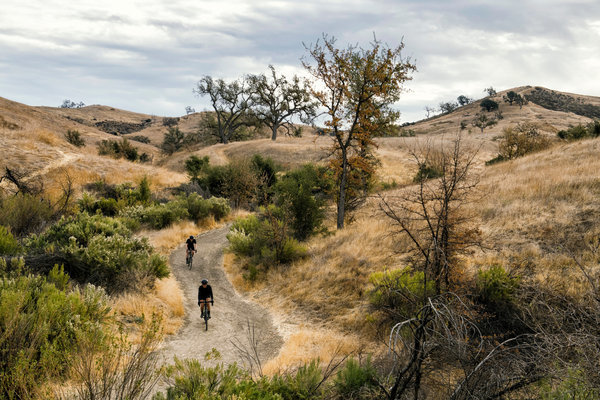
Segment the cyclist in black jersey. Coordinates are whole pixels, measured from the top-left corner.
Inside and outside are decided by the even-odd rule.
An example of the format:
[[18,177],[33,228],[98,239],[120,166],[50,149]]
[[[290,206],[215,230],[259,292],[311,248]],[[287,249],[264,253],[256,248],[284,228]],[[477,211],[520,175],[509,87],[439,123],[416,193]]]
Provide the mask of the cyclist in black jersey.
[[196,253],[196,240],[192,234],[186,241],[187,250],[186,253],[186,260],[190,253],[191,252]]
[[206,305],[207,315],[210,319],[210,307],[209,302],[214,305],[214,299],[213,295],[212,288],[208,283],[207,279],[203,279],[199,287],[198,292],[198,304],[201,308],[201,313]]

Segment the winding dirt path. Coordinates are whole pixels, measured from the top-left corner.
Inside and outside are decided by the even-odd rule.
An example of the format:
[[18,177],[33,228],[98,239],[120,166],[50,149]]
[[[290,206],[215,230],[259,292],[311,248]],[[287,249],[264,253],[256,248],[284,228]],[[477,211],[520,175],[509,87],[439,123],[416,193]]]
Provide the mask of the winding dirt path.
[[[173,357],[204,359],[205,354],[215,348],[221,355],[221,360],[207,362],[207,364],[222,362],[226,364],[242,361],[232,341],[248,344],[248,321],[253,324],[259,340],[258,351],[263,362],[277,355],[283,343],[283,339],[278,332],[268,311],[258,304],[245,299],[234,290],[223,269],[223,251],[227,244],[226,235],[230,226],[224,227],[206,232],[196,237],[198,251],[194,257],[193,266],[190,271],[185,264],[185,246],[181,246],[171,254],[170,261],[172,271],[180,284],[185,296],[184,300],[186,317],[184,324],[179,333],[167,339],[163,345],[162,352],[166,363],[173,363]],[[197,292],[202,278],[207,279],[212,287],[215,301],[209,322],[208,331],[205,331],[204,321],[200,319],[200,310],[197,304]]]

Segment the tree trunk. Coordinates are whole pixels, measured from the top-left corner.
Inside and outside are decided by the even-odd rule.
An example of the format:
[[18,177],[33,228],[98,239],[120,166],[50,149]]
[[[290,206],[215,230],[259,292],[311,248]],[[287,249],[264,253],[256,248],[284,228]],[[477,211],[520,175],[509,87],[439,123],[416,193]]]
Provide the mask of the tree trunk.
[[272,141],[276,141],[277,137],[277,134],[278,126],[276,125],[272,127],[272,135],[271,139]]
[[339,194],[338,198],[337,211],[337,229],[344,229],[345,208],[345,204],[347,173],[347,161],[345,151],[343,155],[342,169],[342,173],[340,179]]

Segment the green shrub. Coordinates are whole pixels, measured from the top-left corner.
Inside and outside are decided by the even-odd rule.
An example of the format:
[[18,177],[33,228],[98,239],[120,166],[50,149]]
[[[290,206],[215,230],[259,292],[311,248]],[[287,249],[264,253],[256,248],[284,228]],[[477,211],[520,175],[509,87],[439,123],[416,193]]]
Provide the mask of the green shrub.
[[356,359],[349,358],[342,369],[336,375],[334,382],[335,391],[339,398],[344,399],[351,399],[374,398],[366,396],[373,395],[373,389],[377,387],[377,372],[371,363],[370,358],[367,358],[365,363],[362,366]]
[[549,382],[545,382],[541,385],[540,396],[540,400],[591,400],[600,399],[600,389],[589,384],[586,380],[584,370],[570,368],[561,378],[562,378],[558,384],[553,385]]
[[504,160],[508,160],[523,156],[527,154],[545,149],[549,147],[551,143],[545,136],[539,133],[538,127],[535,124],[525,123],[523,124],[519,124],[514,127],[505,128],[503,131],[503,135],[499,143],[499,156]]
[[35,195],[18,193],[18,194],[0,199],[0,225],[10,228],[12,234],[19,238],[27,235],[27,234],[41,230],[47,223],[53,219],[55,212],[52,206],[47,200]]
[[253,215],[246,218],[238,219],[232,226],[231,231],[227,236],[230,243],[229,249],[236,255],[249,258],[252,264],[268,268],[274,265],[289,263],[305,256],[306,248],[288,234],[289,229],[283,220],[281,210],[272,206],[264,210],[258,217]]
[[209,207],[209,212],[213,215],[216,220],[220,220],[226,216],[231,212],[231,208],[227,200],[223,198],[212,197],[208,199]]
[[430,179],[434,179],[442,176],[444,172],[435,166],[426,164],[425,163],[421,163],[415,176],[413,179],[413,182],[418,183],[425,180]]
[[307,164],[299,169],[289,172],[275,185],[276,200],[276,204],[284,209],[288,218],[291,220],[290,224],[293,230],[293,236],[299,240],[304,240],[316,232],[321,231],[323,221],[325,217],[326,196],[326,192],[330,185],[323,174],[313,165]]
[[370,302],[376,309],[381,310],[391,315],[406,319],[413,317],[415,312],[419,309],[423,299],[435,295],[435,286],[432,280],[425,281],[425,274],[421,271],[414,271],[408,267],[402,269],[392,270],[388,270],[371,274],[369,278],[374,287],[370,293]]
[[81,136],[80,132],[76,130],[67,130],[66,134],[65,135],[66,140],[71,144],[77,147],[83,147],[85,146],[85,142],[83,138]]
[[518,276],[511,276],[501,265],[492,265],[487,269],[479,271],[477,277],[478,300],[500,315],[512,308],[514,304],[514,294],[519,285],[520,279]]
[[584,126],[580,124],[576,126],[570,128],[566,130],[562,130],[557,133],[559,138],[572,141],[587,138],[591,138],[600,137],[600,120],[596,120]]
[[260,205],[267,205],[272,195],[272,188],[277,182],[276,172],[280,169],[270,157],[263,157],[256,153],[252,158],[251,161],[252,168],[257,178],[257,197]]
[[140,158],[137,150],[126,138],[122,138],[121,142],[110,140],[102,140],[97,146],[99,155],[106,155],[110,156],[114,158],[125,158],[130,161],[136,161]]
[[151,141],[148,137],[139,135],[134,135],[136,136],[129,136],[129,138],[130,140],[142,143],[149,144],[151,143]]
[[138,289],[142,286],[152,284],[154,278],[168,277],[167,261],[154,253],[147,240],[132,237],[132,233],[121,220],[100,215],[91,216],[86,213],[82,213],[74,217],[62,219],[41,235],[31,237],[26,242],[28,252],[39,254],[38,269],[43,269],[45,256],[49,261],[58,258],[64,261],[65,268],[73,278],[81,282],[88,282],[101,285],[113,293],[131,289]]
[[0,225],[0,256],[5,255],[12,255],[17,254],[20,250],[20,246],[16,239],[14,238],[9,229],[5,227]]
[[9,399],[48,398],[48,393],[43,392],[42,387],[49,382],[55,383],[66,379],[73,356],[77,351],[77,340],[83,337],[96,337],[109,313],[106,296],[102,290],[90,286],[65,292],[65,278],[57,266],[52,272],[53,280],[59,279],[59,287],[53,282],[44,278],[31,275],[8,279],[0,277],[0,359],[0,397]]
[[189,217],[186,205],[181,202],[175,201],[167,203],[156,205],[145,208],[144,213],[142,216],[142,223],[147,224],[154,229],[162,229],[169,226],[173,223]]

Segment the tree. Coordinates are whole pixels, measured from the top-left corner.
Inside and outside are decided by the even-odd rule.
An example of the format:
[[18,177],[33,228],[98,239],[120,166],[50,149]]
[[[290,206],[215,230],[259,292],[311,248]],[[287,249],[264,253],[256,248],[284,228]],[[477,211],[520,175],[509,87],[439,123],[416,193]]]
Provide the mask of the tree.
[[505,95],[503,96],[503,100],[511,105],[515,102],[518,96],[520,96],[519,94],[514,91],[510,91]]
[[491,86],[488,88],[486,88],[482,91],[486,93],[490,96],[490,97],[495,96],[497,93],[495,89]]
[[236,132],[238,128],[244,125],[250,125],[248,112],[249,110],[249,94],[247,90],[247,84],[245,80],[238,80],[228,83],[221,79],[213,80],[213,77],[206,75],[198,82],[194,92],[199,96],[203,96],[208,95],[212,106],[215,112],[217,121],[217,130],[216,135],[221,143],[227,144]]
[[426,113],[426,118],[430,118],[431,114],[435,113],[436,112],[436,108],[427,106],[424,108]]
[[185,136],[183,132],[177,127],[169,127],[167,132],[164,136],[163,142],[161,145],[161,149],[167,154],[172,154],[180,149],[183,145]]
[[458,103],[454,102],[443,102],[439,104],[439,108],[442,113],[444,114],[448,114],[452,112],[458,108]]
[[469,104],[473,102],[473,99],[468,97],[464,95],[461,95],[457,97],[458,104],[461,106],[464,106]]
[[190,178],[191,182],[200,183],[200,176],[202,175],[209,165],[209,157],[205,156],[201,158],[195,155],[191,155],[185,162],[185,168],[187,173]]
[[485,99],[480,102],[480,106],[488,112],[498,109],[499,105],[496,101],[489,99]]
[[317,104],[311,98],[307,80],[302,81],[295,74],[290,82],[284,75],[277,76],[275,69],[271,64],[269,78],[264,74],[247,76],[250,88],[250,106],[259,121],[271,129],[273,142],[277,137],[278,128],[284,127],[288,134],[293,127],[291,119],[295,116],[299,117],[302,122],[309,123],[315,118]]
[[[403,83],[411,78],[409,74],[417,68],[409,60],[401,57],[402,43],[394,48],[387,47],[375,39],[368,50],[351,44],[343,50],[335,47],[335,38],[324,35],[322,44],[318,42],[306,48],[312,60],[303,59],[303,64],[310,74],[318,80],[321,85],[312,87],[311,91],[321,106],[325,109],[329,119],[325,123],[325,132],[333,136],[333,145],[331,151],[333,157],[330,163],[336,181],[337,203],[337,229],[343,229],[346,215],[347,194],[352,178],[355,184],[365,186],[373,172],[377,161],[373,153],[373,137],[384,133],[399,117],[399,112],[392,109],[392,104],[399,100]],[[355,192],[364,195],[364,189]]]
[[473,126],[480,128],[482,134],[484,131],[484,129],[490,126],[497,124],[497,120],[494,118],[490,118],[485,114],[481,113],[477,113],[471,123],[472,123]]
[[68,99],[65,99],[60,107],[61,108],[81,108],[85,106],[86,105],[82,102],[76,103]]
[[416,263],[431,281],[435,282],[436,294],[441,294],[443,288],[451,290],[452,269],[457,261],[457,256],[478,243],[478,230],[469,226],[472,217],[463,211],[478,183],[478,179],[471,176],[471,170],[478,150],[466,150],[459,135],[453,142],[451,147],[444,147],[436,151],[431,143],[426,144],[423,149],[411,149],[411,155],[417,166],[427,165],[438,171],[433,179],[418,179],[415,189],[406,191],[400,196],[392,200],[382,199],[382,209],[409,239],[412,243],[412,249]]

